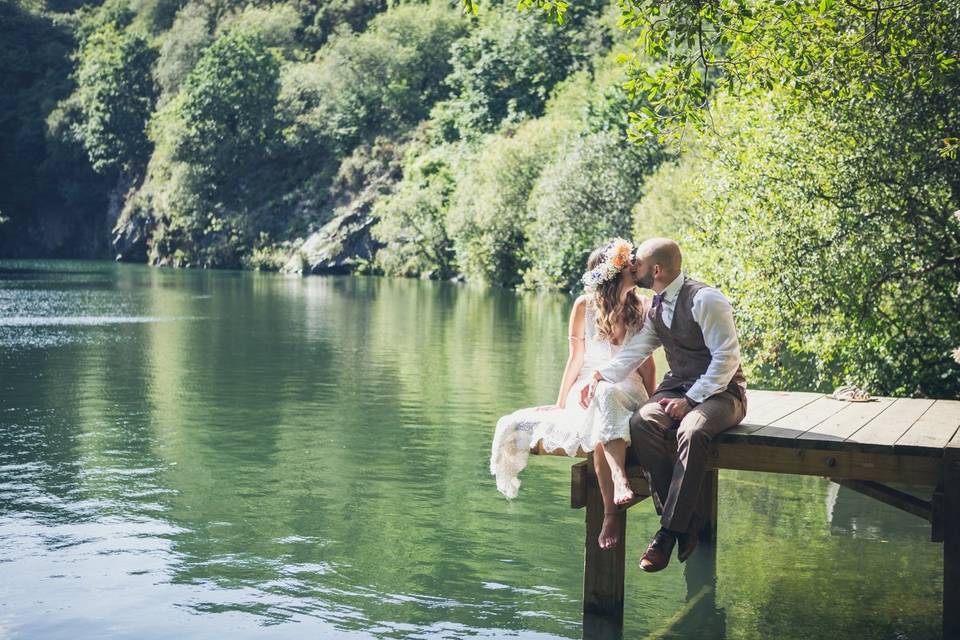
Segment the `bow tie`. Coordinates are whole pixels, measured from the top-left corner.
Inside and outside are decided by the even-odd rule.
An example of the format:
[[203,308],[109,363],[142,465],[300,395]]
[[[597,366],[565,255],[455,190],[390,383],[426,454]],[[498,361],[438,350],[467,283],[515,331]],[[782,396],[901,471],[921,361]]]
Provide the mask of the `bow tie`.
[[665,298],[665,293],[655,294],[652,301],[652,308],[656,308],[661,305]]

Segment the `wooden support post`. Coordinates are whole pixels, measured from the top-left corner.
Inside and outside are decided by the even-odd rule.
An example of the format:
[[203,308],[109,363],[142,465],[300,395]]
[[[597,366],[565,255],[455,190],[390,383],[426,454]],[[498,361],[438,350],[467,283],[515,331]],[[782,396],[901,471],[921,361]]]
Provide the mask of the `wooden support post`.
[[717,539],[718,505],[718,479],[719,471],[715,469],[708,469],[702,481],[700,492],[700,506],[699,511],[703,519],[700,532],[700,542],[714,543]]
[[936,488],[932,496],[931,503],[931,542],[944,542],[943,531],[943,489],[942,485]]
[[586,506],[587,487],[590,481],[590,476],[589,461],[585,460],[571,466],[571,508],[575,509],[579,509]]
[[616,622],[622,623],[624,599],[625,554],[626,542],[626,514],[620,517],[619,531],[620,543],[614,549],[601,550],[598,544],[598,538],[602,525],[604,509],[591,454],[586,487],[586,528],[584,576],[583,589],[583,613],[611,618]]
[[942,525],[943,543],[943,639],[960,638],[960,446],[948,446],[944,449],[943,470]]

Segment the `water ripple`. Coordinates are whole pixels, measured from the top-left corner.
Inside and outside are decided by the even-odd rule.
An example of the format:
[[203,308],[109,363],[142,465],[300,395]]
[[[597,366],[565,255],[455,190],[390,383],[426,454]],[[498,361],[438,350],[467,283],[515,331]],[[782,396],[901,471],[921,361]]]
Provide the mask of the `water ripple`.
[[0,326],[20,327],[73,326],[102,326],[118,324],[129,324],[163,322],[169,322],[185,320],[199,320],[205,318],[190,316],[62,316],[14,316],[12,317],[0,317]]

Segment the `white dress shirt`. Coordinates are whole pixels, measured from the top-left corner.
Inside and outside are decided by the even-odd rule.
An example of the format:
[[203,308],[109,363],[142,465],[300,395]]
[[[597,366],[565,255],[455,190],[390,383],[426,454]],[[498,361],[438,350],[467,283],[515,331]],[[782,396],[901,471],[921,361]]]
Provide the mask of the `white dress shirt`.
[[[705,287],[694,293],[692,315],[702,331],[705,345],[711,353],[712,359],[707,369],[687,392],[686,396],[699,403],[727,388],[740,363],[740,350],[730,303],[716,288]],[[598,372],[606,380],[614,383],[623,380],[661,345],[652,321],[646,320],[641,330],[625,343],[613,359]],[[662,319],[667,328],[671,327],[677,299],[684,280],[682,272],[663,290]]]

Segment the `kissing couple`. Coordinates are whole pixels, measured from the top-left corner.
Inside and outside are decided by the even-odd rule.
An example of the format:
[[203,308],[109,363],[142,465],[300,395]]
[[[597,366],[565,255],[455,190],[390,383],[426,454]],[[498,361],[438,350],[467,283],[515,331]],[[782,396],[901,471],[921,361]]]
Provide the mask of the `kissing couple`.
[[[521,486],[518,477],[534,447],[571,456],[592,452],[604,509],[603,525],[597,541],[601,549],[611,549],[620,543],[618,518],[625,517],[626,507],[636,500],[624,470],[628,446],[643,469],[662,525],[641,558],[640,567],[649,572],[665,569],[676,545],[680,562],[686,561],[697,545],[703,515],[697,512],[711,438],[742,421],[746,412],[746,386],[731,304],[718,290],[684,275],[679,244],[667,238],[650,238],[634,249],[631,243],[619,237],[590,253],[582,280],[585,292],[574,301],[568,327],[569,354],[555,405],[520,409],[498,420],[489,465],[500,492],[513,499]],[[669,370],[655,387],[656,371],[651,354],[662,345]],[[637,287],[654,291],[652,299],[639,293]]]

